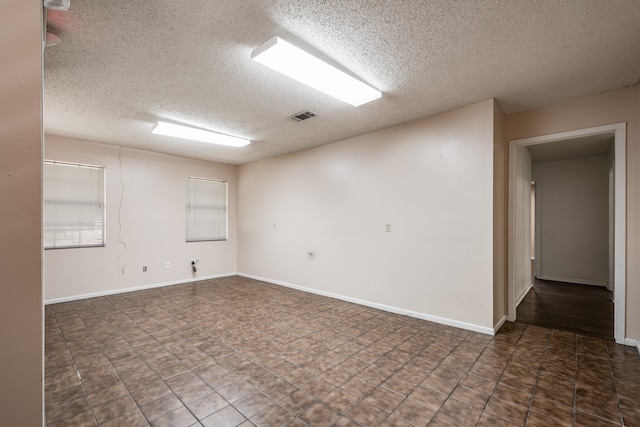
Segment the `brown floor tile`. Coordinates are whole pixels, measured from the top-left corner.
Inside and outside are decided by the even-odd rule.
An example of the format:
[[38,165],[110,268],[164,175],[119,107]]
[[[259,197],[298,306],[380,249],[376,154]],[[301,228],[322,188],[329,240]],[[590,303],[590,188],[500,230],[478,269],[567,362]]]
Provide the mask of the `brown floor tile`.
[[251,417],[273,403],[273,400],[272,400],[257,390],[249,394],[234,402],[233,406],[242,413],[245,417],[249,418]]
[[378,387],[371,392],[364,400],[369,403],[387,412],[391,413],[404,399],[404,397],[396,393],[382,387]]
[[138,406],[141,406],[158,399],[171,393],[171,391],[164,382],[160,381],[145,388],[139,390],[133,393],[132,395]]
[[197,375],[190,371],[186,371],[175,376],[169,378],[165,380],[165,383],[174,391],[178,390],[185,387],[200,379]]
[[338,387],[340,386],[353,377],[354,375],[349,372],[338,367],[334,367],[334,368],[326,372],[322,376],[322,378]]
[[228,405],[228,402],[222,398],[219,394],[214,392],[205,396],[186,404],[189,409],[198,419],[202,419],[206,417]]
[[386,419],[381,425],[381,426],[386,427],[411,427],[414,425],[400,418],[393,415],[392,415]]
[[238,380],[224,387],[217,390],[220,395],[227,400],[232,403],[241,398],[256,390],[250,383],[244,380]]
[[518,425],[524,425],[529,409],[494,397],[492,397],[485,409],[485,411],[497,417]]
[[93,407],[94,412],[97,419],[98,423],[103,423],[119,416],[127,412],[134,411],[138,408],[131,395],[126,395],[103,404]]
[[513,427],[518,425],[505,420],[499,418],[486,412],[484,412],[481,417],[476,427]]
[[48,409],[45,414],[46,416],[46,420],[48,424],[59,423],[63,420],[74,417],[82,413],[90,410],[89,404],[86,398],[84,397],[75,398],[69,401]]
[[362,402],[351,410],[347,415],[350,418],[363,426],[378,426],[387,418],[389,414],[381,409],[374,406],[366,402]]
[[324,398],[323,402],[336,410],[341,414],[345,414],[358,404],[357,403],[362,399],[340,388],[338,388]]
[[297,388],[284,380],[278,378],[277,380],[261,388],[262,392],[273,400],[277,400],[291,393],[297,389]]
[[482,414],[482,410],[458,401],[450,397],[444,404],[437,415],[444,415],[460,424],[457,425],[466,425],[475,426],[479,420]]
[[143,413],[148,420],[152,421],[165,415],[176,410],[182,406],[181,402],[177,398],[174,394],[170,394],[165,396],[141,406],[140,408]]
[[[83,386],[79,384],[56,392],[45,393],[45,407],[48,408],[61,404],[65,402],[79,398],[84,397],[85,393]],[[128,393],[125,387],[120,384],[125,393],[122,394]],[[90,395],[90,401],[94,404],[93,400]]]
[[535,392],[537,396],[569,405],[574,406],[575,386],[575,380],[565,377],[561,377],[542,372],[539,377]]
[[420,404],[414,400],[406,399],[396,409],[392,414],[414,425],[424,425],[435,415],[437,411],[426,407]]
[[624,424],[626,426],[640,426],[640,413],[628,411],[623,409],[622,411]]
[[291,413],[287,411],[277,404],[273,403],[262,410],[253,416],[250,421],[258,427],[267,426],[281,426],[287,424],[293,417]]
[[321,400],[326,396],[337,388],[336,386],[325,380],[319,377],[317,377],[300,387],[303,390],[307,392],[316,398],[316,399]]
[[492,396],[499,399],[528,408],[529,408],[533,396],[529,393],[524,392],[505,386],[501,384],[498,384]]
[[573,421],[574,410],[573,406],[569,406],[555,401],[546,399],[536,396],[531,407],[532,410],[555,419],[561,422],[571,424]]
[[484,335],[284,288],[247,278],[231,277],[45,306],[45,401],[48,426],[96,424],[91,407],[103,425],[190,425],[202,420],[202,425],[308,425],[335,421],[336,425],[380,424],[389,425],[462,425],[476,421],[480,425],[572,425],[576,409],[575,425],[620,425],[623,416],[628,425],[640,424],[640,357],[634,348],[565,332],[507,322],[495,336]]
[[535,411],[530,411],[527,420],[527,427],[573,427],[573,419],[569,422],[559,420]]
[[100,424],[100,427],[120,427],[124,426],[137,427],[143,427],[149,425],[140,410],[136,408],[135,410],[119,415],[119,416],[108,421]]
[[206,427],[233,427],[238,426],[247,420],[244,416],[230,405],[224,408],[205,418],[201,420],[201,424]]
[[361,398],[363,398],[371,392],[376,386],[376,385],[368,381],[356,376],[344,383],[341,387],[344,390]]
[[516,365],[509,364],[506,368],[502,376],[499,380],[499,383],[524,392],[533,393],[538,377],[538,371],[528,368]]
[[445,378],[432,374],[426,377],[424,381],[419,385],[439,392],[447,395],[451,393],[458,385],[460,380],[457,378]]
[[388,389],[403,396],[409,395],[415,387],[415,385],[405,380],[398,376],[393,375],[381,384],[383,387]]
[[478,408],[483,409],[490,398],[491,394],[477,389],[466,387],[461,384],[459,384],[456,388],[451,394],[451,397],[459,401]]
[[279,402],[283,407],[293,414],[297,416],[305,411],[317,401],[312,396],[305,392],[301,390],[297,390],[292,393],[280,399]]
[[317,402],[309,407],[301,414],[300,418],[312,426],[318,425],[319,426],[331,426],[342,416],[332,408],[323,403]]
[[187,408],[181,406],[181,408],[151,422],[151,427],[188,427],[192,425],[197,421]]
[[576,420],[575,427],[606,427],[621,426],[620,421],[616,421],[608,420],[601,418],[595,415],[583,413],[584,412],[576,411]]

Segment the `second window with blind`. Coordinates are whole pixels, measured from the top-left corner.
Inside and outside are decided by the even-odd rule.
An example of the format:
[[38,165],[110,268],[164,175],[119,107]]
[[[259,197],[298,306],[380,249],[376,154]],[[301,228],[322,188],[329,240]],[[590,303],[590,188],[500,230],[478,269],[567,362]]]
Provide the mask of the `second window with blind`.
[[227,182],[218,180],[194,177],[186,177],[186,242],[211,241],[222,241],[227,240]]

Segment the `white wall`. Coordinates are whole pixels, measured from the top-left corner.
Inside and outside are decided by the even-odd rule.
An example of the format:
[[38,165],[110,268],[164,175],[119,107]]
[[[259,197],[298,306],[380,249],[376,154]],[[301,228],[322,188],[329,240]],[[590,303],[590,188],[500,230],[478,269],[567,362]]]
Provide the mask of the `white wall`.
[[531,270],[531,196],[531,155],[526,147],[516,147],[516,174],[514,186],[515,195],[514,234],[513,238],[514,246],[514,290],[516,297],[516,305],[520,303],[530,288],[532,283]]
[[[101,248],[59,249],[45,251],[45,301],[49,302],[166,283],[172,283],[221,275],[235,274],[237,249],[236,228],[236,166],[226,165],[124,148],[121,151],[122,170],[120,164],[118,147],[49,135],[45,136],[45,159],[106,166],[107,212],[106,233],[106,246]],[[229,182],[229,240],[225,242],[185,242],[185,176],[194,176],[225,180]],[[120,224],[117,217],[122,193],[121,236],[127,247],[119,243]],[[198,272],[193,275],[190,264],[192,259],[199,259]],[[171,268],[165,269],[165,262],[170,262]],[[148,266],[148,272],[142,272],[142,266]]]
[[[324,146],[239,167],[238,181],[239,273],[407,311],[486,332],[493,331],[492,225],[493,217],[493,99],[436,116]],[[386,224],[391,224],[391,232],[386,232]]]
[[540,222],[541,229],[539,271],[541,279],[597,285],[607,285],[609,280],[609,156],[602,155],[552,162],[533,164],[533,174],[541,179],[543,184],[537,196],[541,199]]

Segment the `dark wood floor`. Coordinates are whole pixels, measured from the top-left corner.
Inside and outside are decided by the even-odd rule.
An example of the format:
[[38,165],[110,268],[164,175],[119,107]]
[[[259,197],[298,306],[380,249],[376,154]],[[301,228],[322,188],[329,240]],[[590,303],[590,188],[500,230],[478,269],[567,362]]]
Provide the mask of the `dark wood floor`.
[[562,330],[612,341],[614,336],[613,330],[614,309],[612,299],[612,292],[608,291],[605,287],[574,284],[534,279],[534,283],[532,288],[517,308],[517,321],[527,324]]

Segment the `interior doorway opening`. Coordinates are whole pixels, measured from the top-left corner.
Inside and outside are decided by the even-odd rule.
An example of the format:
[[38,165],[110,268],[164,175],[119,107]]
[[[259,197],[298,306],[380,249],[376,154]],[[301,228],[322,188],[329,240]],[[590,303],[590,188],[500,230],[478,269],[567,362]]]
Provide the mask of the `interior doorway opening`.
[[[573,297],[573,306],[555,307],[558,317],[567,317],[572,308],[588,312],[594,306],[581,307],[577,298],[597,291],[596,301],[609,303],[615,341],[623,344],[625,340],[625,238],[625,124],[623,123],[512,141],[509,144],[509,188],[508,321],[519,320],[518,308],[534,285],[542,282],[556,282],[556,286],[546,290],[563,290],[563,294],[554,296],[572,302],[571,291],[580,292]],[[610,168],[603,170],[604,182],[598,185],[603,188],[605,200],[595,204],[601,219],[598,226],[601,244],[587,253],[581,250],[580,239],[597,237],[572,233],[573,223],[585,222],[591,214],[589,206],[580,206],[585,202],[570,193],[562,195],[551,185],[554,180],[540,175],[552,176],[548,171],[542,174],[536,164],[576,157],[603,155],[592,151],[606,149],[607,138],[609,142]],[[568,211],[549,216],[550,209],[560,202],[570,207]],[[587,258],[599,251],[597,261],[591,261]],[[553,283],[541,283],[539,295],[544,296],[543,287]],[[570,251],[564,247],[568,244],[578,248]],[[576,273],[576,266],[582,266],[583,271]],[[563,257],[563,251],[571,253]],[[558,287],[562,282],[566,286]]]

